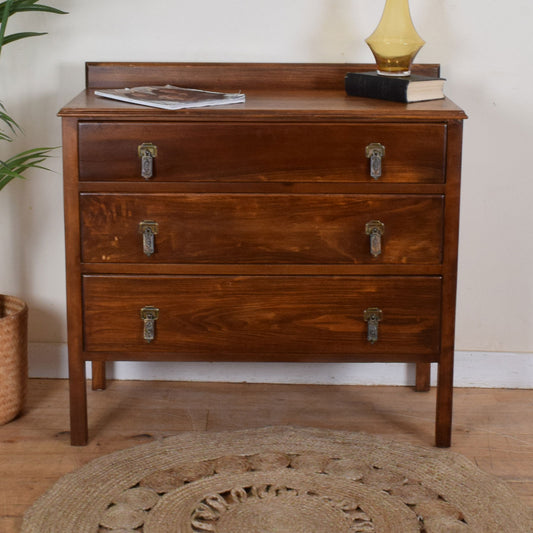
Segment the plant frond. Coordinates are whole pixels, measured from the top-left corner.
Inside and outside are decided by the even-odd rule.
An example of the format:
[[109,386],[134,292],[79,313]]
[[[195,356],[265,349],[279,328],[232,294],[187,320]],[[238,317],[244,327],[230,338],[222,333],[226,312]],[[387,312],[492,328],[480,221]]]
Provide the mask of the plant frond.
[[45,32],[19,32],[21,33],[12,34],[4,37],[2,43],[2,45],[8,44],[15,41],[25,38],[44,35],[47,33]]
[[[34,11],[39,12],[44,12],[56,14],[68,14],[66,12],[54,7],[46,5],[37,4],[38,0],[34,0],[30,1],[26,0],[12,0],[11,2],[5,1],[0,3],[0,13],[3,14],[7,4],[11,4],[9,6],[7,17],[9,17],[17,13],[24,12]],[[0,17],[0,21],[3,19]],[[0,15],[1,17],[4,15]]]
[[45,12],[57,14],[67,14],[67,12],[58,9],[51,6],[41,5],[30,5],[26,6],[21,6],[14,9],[11,14],[19,12],[28,12],[30,11]]
[[35,12],[59,14],[67,14],[67,12],[58,9],[51,6],[38,4],[36,3],[40,0],[7,0],[3,2],[0,2],[0,53],[3,46],[10,43],[24,38],[36,36],[45,35],[47,32],[23,32],[5,36],[6,28],[9,17],[17,13],[34,11]]
[[25,179],[24,173],[28,170],[33,168],[47,170],[49,169],[40,165],[52,155],[49,153],[57,148],[51,147],[49,148],[38,148],[27,150],[10,158],[6,161],[0,161],[0,191],[10,182],[14,179]]
[[[14,119],[7,114],[5,106],[0,102],[0,121],[4,123],[9,129],[12,134],[16,136],[17,132],[22,132],[21,128]],[[7,133],[5,133],[0,127],[0,140],[12,141],[12,137]]]
[[[0,3],[0,54],[4,45],[29,37],[44,35],[47,32],[20,32],[5,36],[8,19],[13,15],[22,12],[35,12],[59,14],[67,13],[51,6],[38,4],[39,0],[5,0]],[[49,170],[41,164],[51,156],[51,152],[57,148],[36,148],[21,152],[6,161],[0,161],[0,191],[13,179],[25,179],[24,173],[31,168]],[[19,125],[8,114],[4,105],[0,101],[0,127],[0,137],[0,141],[12,141],[12,136],[22,131]]]
[[13,0],[7,0],[6,2],[2,3],[0,12],[2,13],[2,18],[0,24],[0,54],[2,49],[3,45],[6,28],[8,19],[10,15],[10,10],[12,6]]

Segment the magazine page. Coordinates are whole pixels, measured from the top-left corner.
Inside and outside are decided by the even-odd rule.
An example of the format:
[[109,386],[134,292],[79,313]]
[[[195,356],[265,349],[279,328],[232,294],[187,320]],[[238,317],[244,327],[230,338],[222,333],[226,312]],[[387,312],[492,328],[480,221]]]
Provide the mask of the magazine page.
[[241,93],[225,93],[178,87],[171,85],[163,86],[151,86],[117,89],[104,89],[95,91],[95,95],[141,105],[173,110],[177,109],[229,104],[240,103],[245,102],[245,94]]

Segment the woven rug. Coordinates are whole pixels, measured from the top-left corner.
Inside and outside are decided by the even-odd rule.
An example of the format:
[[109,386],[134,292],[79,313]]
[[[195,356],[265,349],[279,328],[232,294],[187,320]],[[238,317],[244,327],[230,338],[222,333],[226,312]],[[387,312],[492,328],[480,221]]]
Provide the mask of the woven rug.
[[401,533],[510,532],[533,532],[533,515],[530,509],[520,503],[505,484],[481,471],[464,457],[446,450],[421,448],[388,441],[364,434],[301,428],[264,428],[255,430],[214,433],[185,433],[104,456],[61,479],[29,509],[24,518],[22,533],[345,533],[366,532]]

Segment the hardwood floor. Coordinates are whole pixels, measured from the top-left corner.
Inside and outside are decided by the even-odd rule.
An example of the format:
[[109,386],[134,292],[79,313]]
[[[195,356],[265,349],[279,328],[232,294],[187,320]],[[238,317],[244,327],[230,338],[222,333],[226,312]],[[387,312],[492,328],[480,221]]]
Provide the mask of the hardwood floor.
[[[68,382],[64,380],[30,380],[28,403],[25,415],[0,428],[0,532],[18,533],[26,509],[60,477],[99,456],[182,431],[215,431],[274,425],[310,426],[380,434],[388,438],[423,446],[432,446],[434,437],[435,392],[416,393],[409,387],[384,387],[156,382],[120,381],[110,382],[107,391],[89,391],[89,412],[90,444],[85,447],[70,447],[68,428]],[[453,445],[451,449],[468,457],[481,468],[508,482],[517,495],[533,508],[533,390],[455,389]]]

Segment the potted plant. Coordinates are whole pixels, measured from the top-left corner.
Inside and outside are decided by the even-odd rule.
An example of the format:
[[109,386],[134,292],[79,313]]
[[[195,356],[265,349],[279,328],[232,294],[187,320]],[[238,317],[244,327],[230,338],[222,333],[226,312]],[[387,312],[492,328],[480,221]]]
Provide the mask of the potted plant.
[[[8,422],[17,416],[23,408],[26,393],[27,377],[27,323],[28,309],[25,302],[15,296],[0,295],[0,425]],[[31,11],[64,14],[61,10],[48,6],[39,4],[39,0],[8,0],[0,3],[0,56],[4,46],[21,39],[44,34],[35,32],[22,32],[6,35],[6,29],[9,18],[18,13]],[[54,148],[35,148],[24,151],[5,160],[0,160],[0,192],[12,179],[23,178],[28,169],[43,168],[42,164]],[[9,116],[3,104],[0,101],[0,144],[12,142],[14,136],[23,131],[13,118]]]

